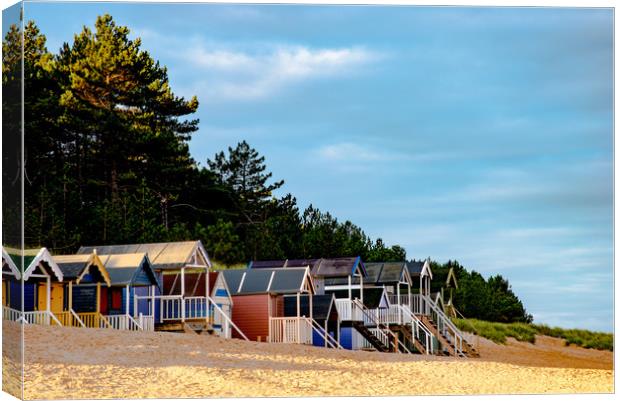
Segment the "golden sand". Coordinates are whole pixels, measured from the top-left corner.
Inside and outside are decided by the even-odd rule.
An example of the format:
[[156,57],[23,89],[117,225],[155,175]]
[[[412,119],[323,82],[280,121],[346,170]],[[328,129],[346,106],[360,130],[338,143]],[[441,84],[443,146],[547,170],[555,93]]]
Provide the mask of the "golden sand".
[[[25,399],[92,398],[298,396],[371,395],[491,394],[544,393],[613,393],[613,356],[611,352],[565,347],[560,340],[541,337],[536,345],[511,342],[505,347],[480,339],[479,346],[482,356],[479,360],[335,350],[306,346],[258,343],[223,339],[206,335],[132,332],[58,327],[25,326]],[[18,368],[19,348],[18,343],[19,327],[13,323],[4,321],[3,389],[16,394],[20,383],[14,376]]]

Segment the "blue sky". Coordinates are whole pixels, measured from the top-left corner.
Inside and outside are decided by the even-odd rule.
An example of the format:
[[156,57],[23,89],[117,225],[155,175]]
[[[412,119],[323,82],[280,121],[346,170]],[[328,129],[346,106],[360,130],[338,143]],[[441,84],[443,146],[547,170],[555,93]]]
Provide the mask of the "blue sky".
[[107,12],[143,39],[143,47],[168,68],[172,87],[178,95],[198,95],[200,127],[191,144],[192,155],[202,165],[217,152],[244,139],[264,154],[275,178],[287,181],[282,192],[293,192],[302,207],[311,203],[343,220],[348,219],[362,227],[371,237],[404,246],[410,258],[454,259],[486,276],[499,273],[506,277],[537,321],[566,327],[583,327],[609,331],[613,330],[613,243],[612,196],[613,94],[612,81],[613,15],[610,9],[261,6],[200,5],[26,3],[25,18],[35,20],[48,39],[48,48],[54,52],[85,25],[92,27],[97,15]]

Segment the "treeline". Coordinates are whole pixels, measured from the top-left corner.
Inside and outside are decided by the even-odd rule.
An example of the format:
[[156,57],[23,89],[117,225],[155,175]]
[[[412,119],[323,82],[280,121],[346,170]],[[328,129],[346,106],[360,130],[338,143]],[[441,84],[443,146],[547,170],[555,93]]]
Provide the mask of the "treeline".
[[432,260],[431,267],[434,276],[431,287],[432,292],[439,291],[446,281],[450,268],[454,271],[458,286],[454,293],[453,303],[456,309],[466,317],[476,319],[494,322],[509,323],[517,322],[530,323],[534,320],[532,315],[528,314],[522,302],[514,293],[508,281],[500,275],[495,275],[486,279],[476,271],[469,271],[457,261],[451,261],[441,264]]
[[[142,49],[140,39],[130,40],[128,27],[117,26],[110,15],[97,18],[94,31],[86,27],[74,36],[73,43],[64,43],[56,55],[47,50],[45,37],[33,22],[26,23],[24,31],[25,123],[25,246],[46,246],[57,252],[70,252],[82,245],[201,239],[215,260],[229,265],[252,259],[291,258],[350,255],[360,255],[366,260],[403,260],[406,255],[402,246],[387,247],[380,239],[373,241],[357,226],[348,221],[342,222],[312,206],[300,212],[295,198],[289,194],[277,199],[273,194],[285,183],[272,179],[261,156],[245,142],[217,154],[202,167],[190,156],[188,143],[198,128],[198,120],[192,117],[199,105],[197,98],[186,99],[175,95],[169,85],[167,70]],[[18,117],[21,68],[21,32],[13,25],[3,40],[3,92],[15,96],[4,96],[3,113]],[[3,160],[5,194],[15,179],[17,157],[10,152]],[[4,118],[3,132],[19,133],[18,118]],[[5,236],[5,242],[18,244],[19,239]],[[16,215],[18,211],[5,209],[5,216]]]
[[[198,120],[192,117],[199,105],[197,98],[186,99],[175,95],[169,85],[167,70],[142,49],[140,39],[130,40],[128,28],[116,25],[110,15],[98,17],[93,31],[86,26],[54,54],[47,49],[45,37],[33,21],[25,24],[23,49],[25,158],[25,247],[45,246],[56,252],[69,253],[84,245],[188,240],[200,238],[214,260],[229,265],[260,259],[330,257],[359,255],[366,261],[401,261],[406,259],[405,249],[397,245],[388,246],[380,239],[373,240],[351,221],[340,222],[335,217],[312,206],[300,211],[294,195],[275,197],[273,192],[283,187],[284,182],[273,179],[262,156],[246,142],[239,143],[200,165],[190,156],[188,143],[198,128]],[[458,309],[467,316],[496,321],[517,321],[528,318],[521,304],[500,276],[486,280],[474,272],[470,273],[456,264],[459,287],[456,296]],[[21,78],[21,32],[13,25],[3,40],[3,132],[19,143]],[[6,140],[3,155],[3,194],[15,193],[20,148],[8,149]],[[19,230],[7,226],[18,224],[19,201],[4,199],[4,244],[19,246]]]

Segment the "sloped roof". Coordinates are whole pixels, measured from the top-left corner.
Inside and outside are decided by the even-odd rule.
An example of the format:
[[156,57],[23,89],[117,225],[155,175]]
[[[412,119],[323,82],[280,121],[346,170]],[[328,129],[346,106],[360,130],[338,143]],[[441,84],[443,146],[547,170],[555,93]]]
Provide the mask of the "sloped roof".
[[49,269],[54,277],[55,276],[58,281],[63,281],[63,273],[54,261],[52,256],[46,248],[42,248],[38,249],[28,249],[23,251],[24,257],[24,266],[27,266],[23,274],[23,279],[28,280],[38,266],[40,265],[44,267],[46,271]]
[[109,274],[112,286],[130,285],[135,284],[134,281],[141,269],[145,269],[150,281],[151,285],[155,285],[160,286],[157,277],[152,268],[149,257],[146,253],[133,253],[131,254],[124,254],[102,255],[100,257]]
[[293,259],[265,261],[253,261],[249,263],[248,268],[252,269],[289,268],[309,266],[312,277],[346,277],[354,274],[358,268],[363,276],[366,277],[366,270],[364,264],[359,256],[357,257],[327,258],[309,259]]
[[[422,273],[424,271],[424,267],[428,264],[428,260],[424,261],[412,261],[406,262],[411,277],[419,277]],[[427,271],[431,279],[433,278],[431,269],[430,271],[430,266],[429,266]]]
[[263,269],[227,270],[221,271],[227,283],[232,295],[242,295],[267,293],[286,294],[299,292],[309,278],[308,268],[292,268],[284,269],[280,268],[270,269]]
[[63,273],[64,278],[68,280],[75,280],[78,285],[84,275],[90,272],[90,267],[92,266],[96,267],[107,286],[111,285],[110,277],[107,270],[104,266],[101,260],[95,252],[90,254],[76,255],[57,255],[53,256],[54,261]]
[[406,262],[387,262],[383,263],[379,262],[380,263],[366,263],[365,265],[368,275],[364,282],[379,284],[398,283],[403,278],[404,272],[407,267]]
[[[326,294],[322,295],[312,295],[312,315],[315,320],[324,320],[329,318],[329,314],[335,312],[337,315],[337,310],[334,302],[334,298],[333,294]],[[297,316],[297,296],[284,296],[284,316]],[[300,297],[300,312],[301,316],[309,317],[310,303],[310,297],[306,294],[302,294]]]
[[182,242],[152,243],[142,244],[109,245],[103,246],[90,246],[82,247],[78,250],[78,254],[91,253],[95,250],[100,254],[108,254],[112,255],[125,254],[147,253],[154,269],[178,269],[188,264],[195,252],[202,252],[207,264],[210,268],[210,261],[207,253],[200,241],[184,241]]
[[8,254],[5,247],[3,245],[2,250],[2,254],[3,272],[5,265],[17,280],[19,280],[21,276],[20,272],[15,262],[12,257]]

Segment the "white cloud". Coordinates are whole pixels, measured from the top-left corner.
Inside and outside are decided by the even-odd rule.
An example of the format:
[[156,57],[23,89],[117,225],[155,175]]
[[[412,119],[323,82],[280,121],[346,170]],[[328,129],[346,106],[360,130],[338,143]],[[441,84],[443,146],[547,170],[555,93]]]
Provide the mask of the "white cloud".
[[350,142],[340,142],[326,145],[318,148],[315,152],[317,156],[326,161],[337,162],[349,162],[353,163],[360,162],[383,162],[387,161],[396,162],[400,161],[415,162],[430,162],[444,160],[455,157],[454,155],[443,152],[434,152],[406,153],[401,150],[396,150],[388,149],[383,146],[370,144],[366,145]]
[[374,150],[369,149],[357,144],[344,142],[345,143],[333,144],[324,146],[318,149],[318,154],[322,159],[330,161],[376,161],[384,159],[386,155]]
[[215,45],[211,46],[197,45],[183,55],[184,60],[194,65],[206,79],[204,85],[212,97],[231,99],[256,99],[272,95],[287,86],[313,79],[340,76],[352,74],[360,68],[378,60],[383,56],[378,53],[359,47],[314,49],[303,46],[271,46],[256,52],[243,51]]

